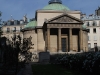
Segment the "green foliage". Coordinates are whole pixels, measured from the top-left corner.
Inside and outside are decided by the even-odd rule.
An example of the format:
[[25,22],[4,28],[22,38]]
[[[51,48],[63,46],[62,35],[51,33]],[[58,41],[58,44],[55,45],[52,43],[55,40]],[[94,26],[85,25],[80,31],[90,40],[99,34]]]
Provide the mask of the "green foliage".
[[[1,28],[0,26],[0,38],[1,38],[2,33]],[[0,18],[2,14],[0,10]],[[1,26],[1,18],[0,20],[0,24]]]
[[60,64],[66,67],[67,68],[75,70],[75,69],[86,72],[90,74],[92,74],[96,73],[100,74],[99,69],[100,71],[100,52],[88,52],[88,53],[74,54],[70,54],[58,55],[58,57],[54,60],[57,61],[53,64]]
[[[32,55],[31,52],[28,51],[28,49],[32,48],[29,46],[33,45],[31,41],[32,37],[26,38],[25,37],[25,41],[24,39],[22,44],[21,40],[22,40],[20,36],[21,35],[13,35],[15,36],[11,37],[13,39],[10,40],[5,37],[2,37],[0,40],[1,40],[0,44],[1,42],[0,46],[0,50],[1,50],[0,54],[1,60],[0,61],[2,61],[0,64],[3,64],[0,66],[0,75],[1,75],[1,73],[4,73],[2,75],[4,75],[11,72],[12,71],[14,72],[12,73],[17,73],[18,71],[19,70],[23,67],[25,67],[25,63],[29,63],[27,62],[32,61],[30,60]],[[20,60],[22,61],[19,61]]]
[[0,28],[0,39],[2,34],[3,32]]

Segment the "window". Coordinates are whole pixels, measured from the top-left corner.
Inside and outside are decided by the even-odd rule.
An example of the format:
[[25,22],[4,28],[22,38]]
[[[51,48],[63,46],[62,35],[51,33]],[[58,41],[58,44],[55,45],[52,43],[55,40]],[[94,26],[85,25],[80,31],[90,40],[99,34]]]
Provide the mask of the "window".
[[90,33],[90,29],[87,29],[88,33]]
[[16,28],[15,26],[13,32],[16,32]]
[[22,27],[20,27],[20,32],[22,29]]
[[10,28],[7,28],[7,32],[10,32]]
[[88,36],[88,41],[90,41],[90,36]]
[[89,26],[89,22],[87,22],[87,26]]
[[97,43],[94,43],[94,47],[98,46],[97,45]]
[[97,25],[96,21],[93,21],[93,26],[96,26]]
[[88,48],[91,48],[91,43],[88,43]]
[[94,37],[94,41],[97,41],[97,37],[95,35]]
[[93,33],[96,33],[96,28],[93,28]]

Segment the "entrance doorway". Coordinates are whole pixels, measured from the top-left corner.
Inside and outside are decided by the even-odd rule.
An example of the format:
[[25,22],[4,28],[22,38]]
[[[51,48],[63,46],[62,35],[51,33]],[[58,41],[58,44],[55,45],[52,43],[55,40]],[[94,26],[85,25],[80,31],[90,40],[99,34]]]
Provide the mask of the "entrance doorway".
[[62,52],[66,52],[66,38],[61,38],[62,50]]

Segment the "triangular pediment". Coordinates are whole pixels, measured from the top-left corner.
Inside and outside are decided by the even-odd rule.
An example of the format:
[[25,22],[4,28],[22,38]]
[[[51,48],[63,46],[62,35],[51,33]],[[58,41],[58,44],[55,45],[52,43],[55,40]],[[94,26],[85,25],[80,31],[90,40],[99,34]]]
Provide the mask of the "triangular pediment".
[[60,15],[51,19],[50,19],[45,22],[52,23],[83,23],[83,21],[77,18],[67,14],[64,14]]

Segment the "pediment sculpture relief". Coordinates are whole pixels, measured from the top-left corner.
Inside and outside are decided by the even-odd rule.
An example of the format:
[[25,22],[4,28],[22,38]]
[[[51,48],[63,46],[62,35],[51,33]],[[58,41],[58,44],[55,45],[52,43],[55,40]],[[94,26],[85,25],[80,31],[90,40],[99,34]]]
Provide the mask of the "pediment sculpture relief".
[[55,18],[57,19],[50,21],[53,22],[77,22],[77,21],[69,17],[65,16],[62,17],[58,18]]

